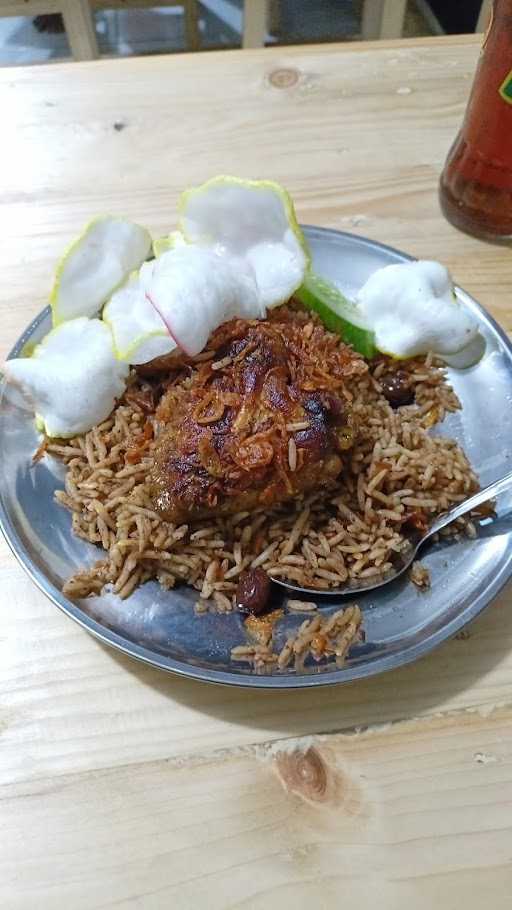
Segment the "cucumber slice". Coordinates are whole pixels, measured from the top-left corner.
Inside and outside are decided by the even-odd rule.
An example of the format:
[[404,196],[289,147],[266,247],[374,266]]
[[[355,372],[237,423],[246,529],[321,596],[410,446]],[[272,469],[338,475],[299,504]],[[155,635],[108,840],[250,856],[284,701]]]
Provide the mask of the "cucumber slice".
[[377,354],[374,335],[355,306],[347,299],[335,285],[312,272],[308,272],[305,281],[294,295],[306,308],[316,312],[329,330],[340,335],[343,340],[366,358],[371,359]]

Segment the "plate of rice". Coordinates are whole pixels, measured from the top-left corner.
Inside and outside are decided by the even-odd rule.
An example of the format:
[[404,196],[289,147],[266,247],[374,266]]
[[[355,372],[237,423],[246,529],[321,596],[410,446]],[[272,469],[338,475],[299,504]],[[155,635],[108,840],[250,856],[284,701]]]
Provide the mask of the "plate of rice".
[[[18,386],[4,381],[0,390],[0,523],[9,545],[36,585],[63,611],[104,642],[153,666],[200,680],[257,688],[290,688],[339,683],[371,675],[416,660],[462,628],[485,608],[511,576],[512,556],[509,494],[454,526],[423,552],[408,576],[354,597],[349,586],[392,570],[394,557],[408,544],[408,533],[426,528],[433,517],[510,471],[510,432],[504,419],[512,399],[512,347],[504,332],[470,295],[457,287],[457,300],[473,319],[484,342],[484,356],[460,369],[431,352],[398,358],[378,351],[368,358],[340,340],[316,312],[293,293],[257,320],[234,314],[208,333],[199,353],[182,348],[127,367],[112,409],[87,431],[43,433]],[[414,262],[408,255],[362,237],[316,227],[302,228],[314,270],[349,298],[380,268]],[[249,360],[260,369],[264,351],[267,411],[249,414],[236,396],[247,379]],[[31,352],[51,330],[52,314],[48,307],[31,323],[10,354],[10,361]],[[277,355],[286,366],[287,409],[271,422],[268,412],[283,390],[275,384]],[[317,591],[312,597],[296,594],[301,585]],[[329,588],[347,590],[333,598]]]

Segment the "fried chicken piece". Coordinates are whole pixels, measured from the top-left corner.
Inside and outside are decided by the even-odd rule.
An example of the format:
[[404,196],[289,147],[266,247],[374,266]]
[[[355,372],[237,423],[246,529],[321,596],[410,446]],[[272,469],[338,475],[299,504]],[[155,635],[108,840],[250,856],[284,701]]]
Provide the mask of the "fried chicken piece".
[[[354,430],[350,404],[352,397],[347,382],[368,370],[362,358],[308,314],[282,307],[264,321],[234,320],[221,326],[213,334],[201,362],[190,366],[189,375],[170,386],[160,401],[156,416],[157,439],[153,450],[154,464],[151,478],[155,509],[170,521],[182,522],[217,514],[269,508],[309,490],[333,484],[342,469],[343,453],[353,445]],[[155,373],[177,365],[175,358],[167,363],[163,357],[152,365]]]

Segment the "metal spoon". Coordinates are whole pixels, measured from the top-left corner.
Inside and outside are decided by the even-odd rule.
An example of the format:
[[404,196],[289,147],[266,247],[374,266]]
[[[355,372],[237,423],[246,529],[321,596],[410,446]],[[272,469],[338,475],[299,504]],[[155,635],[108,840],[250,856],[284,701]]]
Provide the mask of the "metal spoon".
[[371,590],[382,586],[402,575],[411,565],[420,547],[435,534],[452,522],[476,508],[485,502],[512,488],[512,471],[506,475],[444,513],[437,517],[429,529],[422,535],[418,534],[410,540],[410,544],[404,551],[397,553],[393,568],[384,574],[372,576],[360,580],[354,579],[339,588],[324,589],[302,586],[280,579],[274,578],[273,582],[293,591],[314,595],[328,595],[337,596],[345,594],[353,594]]

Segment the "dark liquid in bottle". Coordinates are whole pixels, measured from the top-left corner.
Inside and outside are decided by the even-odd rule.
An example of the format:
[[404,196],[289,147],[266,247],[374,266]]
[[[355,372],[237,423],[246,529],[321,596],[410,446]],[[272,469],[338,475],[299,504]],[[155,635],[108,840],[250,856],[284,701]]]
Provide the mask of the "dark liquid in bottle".
[[466,232],[497,242],[510,243],[512,239],[512,0],[495,0],[494,14],[481,57],[463,127],[450,152],[440,181],[440,203],[445,216],[456,226]]
[[466,141],[461,137],[444,172],[440,190],[440,199],[442,210],[449,221],[462,230],[483,238],[496,241],[509,242],[512,238],[512,188],[502,187],[502,176],[500,165],[484,161],[472,150]]

